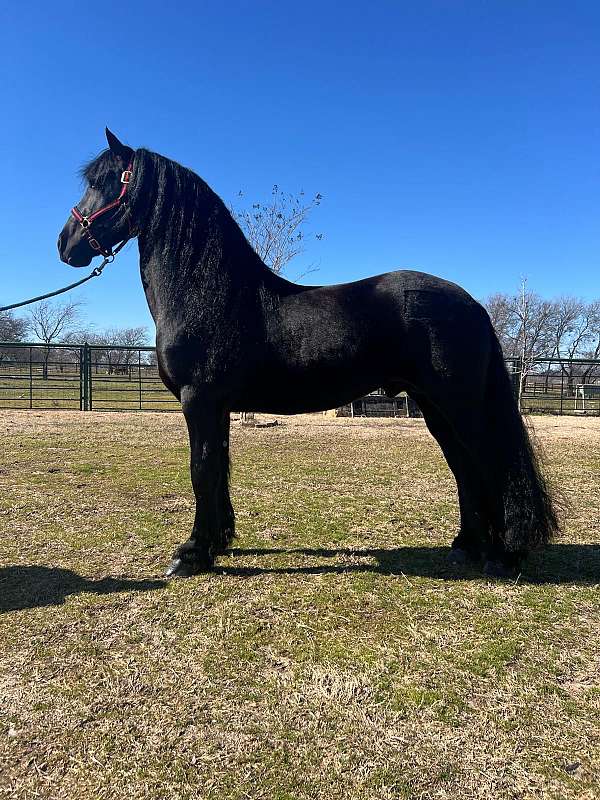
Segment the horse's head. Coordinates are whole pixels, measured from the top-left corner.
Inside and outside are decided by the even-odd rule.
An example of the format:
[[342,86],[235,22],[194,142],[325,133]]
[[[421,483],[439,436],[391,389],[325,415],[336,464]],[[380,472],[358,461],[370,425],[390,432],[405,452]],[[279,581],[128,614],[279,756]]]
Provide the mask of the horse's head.
[[114,245],[131,237],[130,218],[127,212],[127,188],[131,175],[134,151],[120,142],[116,136],[106,129],[106,135],[109,147],[83,170],[83,176],[87,184],[85,193],[70,215],[58,238],[58,249],[61,260],[73,267],[87,267],[96,255],[110,256]]

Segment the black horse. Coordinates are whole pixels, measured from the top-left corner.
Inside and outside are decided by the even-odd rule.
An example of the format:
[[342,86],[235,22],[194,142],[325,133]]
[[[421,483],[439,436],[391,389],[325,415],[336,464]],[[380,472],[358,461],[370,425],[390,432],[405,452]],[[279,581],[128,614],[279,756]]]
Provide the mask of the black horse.
[[415,271],[397,271],[346,284],[331,286],[298,286],[272,273],[254,252],[222,201],[197,174],[173,161],[145,149],[131,150],[107,130],[108,148],[83,169],[87,190],[58,238],[61,260],[75,267],[87,266],[99,251],[107,255],[118,241],[138,237],[142,283],[156,327],[159,372],[166,386],[180,400],[189,431],[191,451],[191,477],[196,499],[196,514],[190,538],[175,551],[167,576],[189,576],[212,568],[215,557],[228,549],[234,535],[234,514],[229,495],[229,421],[231,409],[287,414],[323,410],[343,405],[382,386],[391,397],[404,389],[416,400],[456,479],[462,524],[451,550],[456,561],[484,556],[487,574],[511,573],[531,548],[548,542],[558,526],[551,499],[517,407],[501,350],[486,311],[459,286]]

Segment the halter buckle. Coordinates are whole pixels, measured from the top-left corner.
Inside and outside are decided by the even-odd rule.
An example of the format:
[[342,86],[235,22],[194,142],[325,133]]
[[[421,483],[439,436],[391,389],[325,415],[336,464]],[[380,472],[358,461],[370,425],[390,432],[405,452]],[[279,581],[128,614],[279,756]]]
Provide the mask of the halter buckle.
[[129,184],[132,176],[132,170],[123,170],[121,177],[121,183],[125,184],[125,185]]
[[100,244],[95,238],[91,237],[88,240],[89,245],[95,250],[101,252],[102,248]]

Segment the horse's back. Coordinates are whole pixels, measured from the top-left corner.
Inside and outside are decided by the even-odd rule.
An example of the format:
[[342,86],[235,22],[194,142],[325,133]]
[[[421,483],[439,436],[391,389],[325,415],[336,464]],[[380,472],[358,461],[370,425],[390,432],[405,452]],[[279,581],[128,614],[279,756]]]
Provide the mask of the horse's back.
[[472,352],[478,341],[488,340],[489,320],[485,311],[465,290],[455,284],[425,273],[402,270],[382,274],[353,282],[328,286],[310,287],[281,298],[277,313],[270,316],[268,337],[276,360],[281,360],[288,366],[295,366],[300,373],[313,368],[332,371],[351,371],[365,375],[381,375],[401,363],[424,359],[433,349]]
[[301,326],[303,317],[320,327],[327,327],[333,336],[337,329],[341,335],[347,327],[354,328],[358,326],[362,329],[371,322],[376,322],[380,331],[386,335],[406,329],[416,323],[430,322],[432,326],[467,323],[488,327],[487,314],[481,305],[462,288],[456,284],[433,275],[411,270],[398,270],[347,283],[309,287],[284,299],[282,303],[282,311]]

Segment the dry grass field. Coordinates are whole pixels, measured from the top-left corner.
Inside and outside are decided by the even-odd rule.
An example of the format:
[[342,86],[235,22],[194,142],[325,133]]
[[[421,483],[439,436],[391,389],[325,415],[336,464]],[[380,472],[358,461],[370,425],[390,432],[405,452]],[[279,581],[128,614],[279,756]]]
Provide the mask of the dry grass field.
[[177,415],[0,411],[2,453],[0,475],[0,797],[64,800],[276,800],[503,799],[600,797],[600,420],[550,418],[534,422],[552,475],[568,501],[563,537],[545,552],[534,556],[516,581],[490,581],[473,569],[446,566],[445,557],[458,522],[454,485],[438,449],[419,420],[334,420],[316,416],[287,419],[277,428],[233,430],[233,485],[239,540],[213,574],[168,584],[160,578],[174,545],[188,536],[193,510],[187,470],[187,446],[183,419]]

